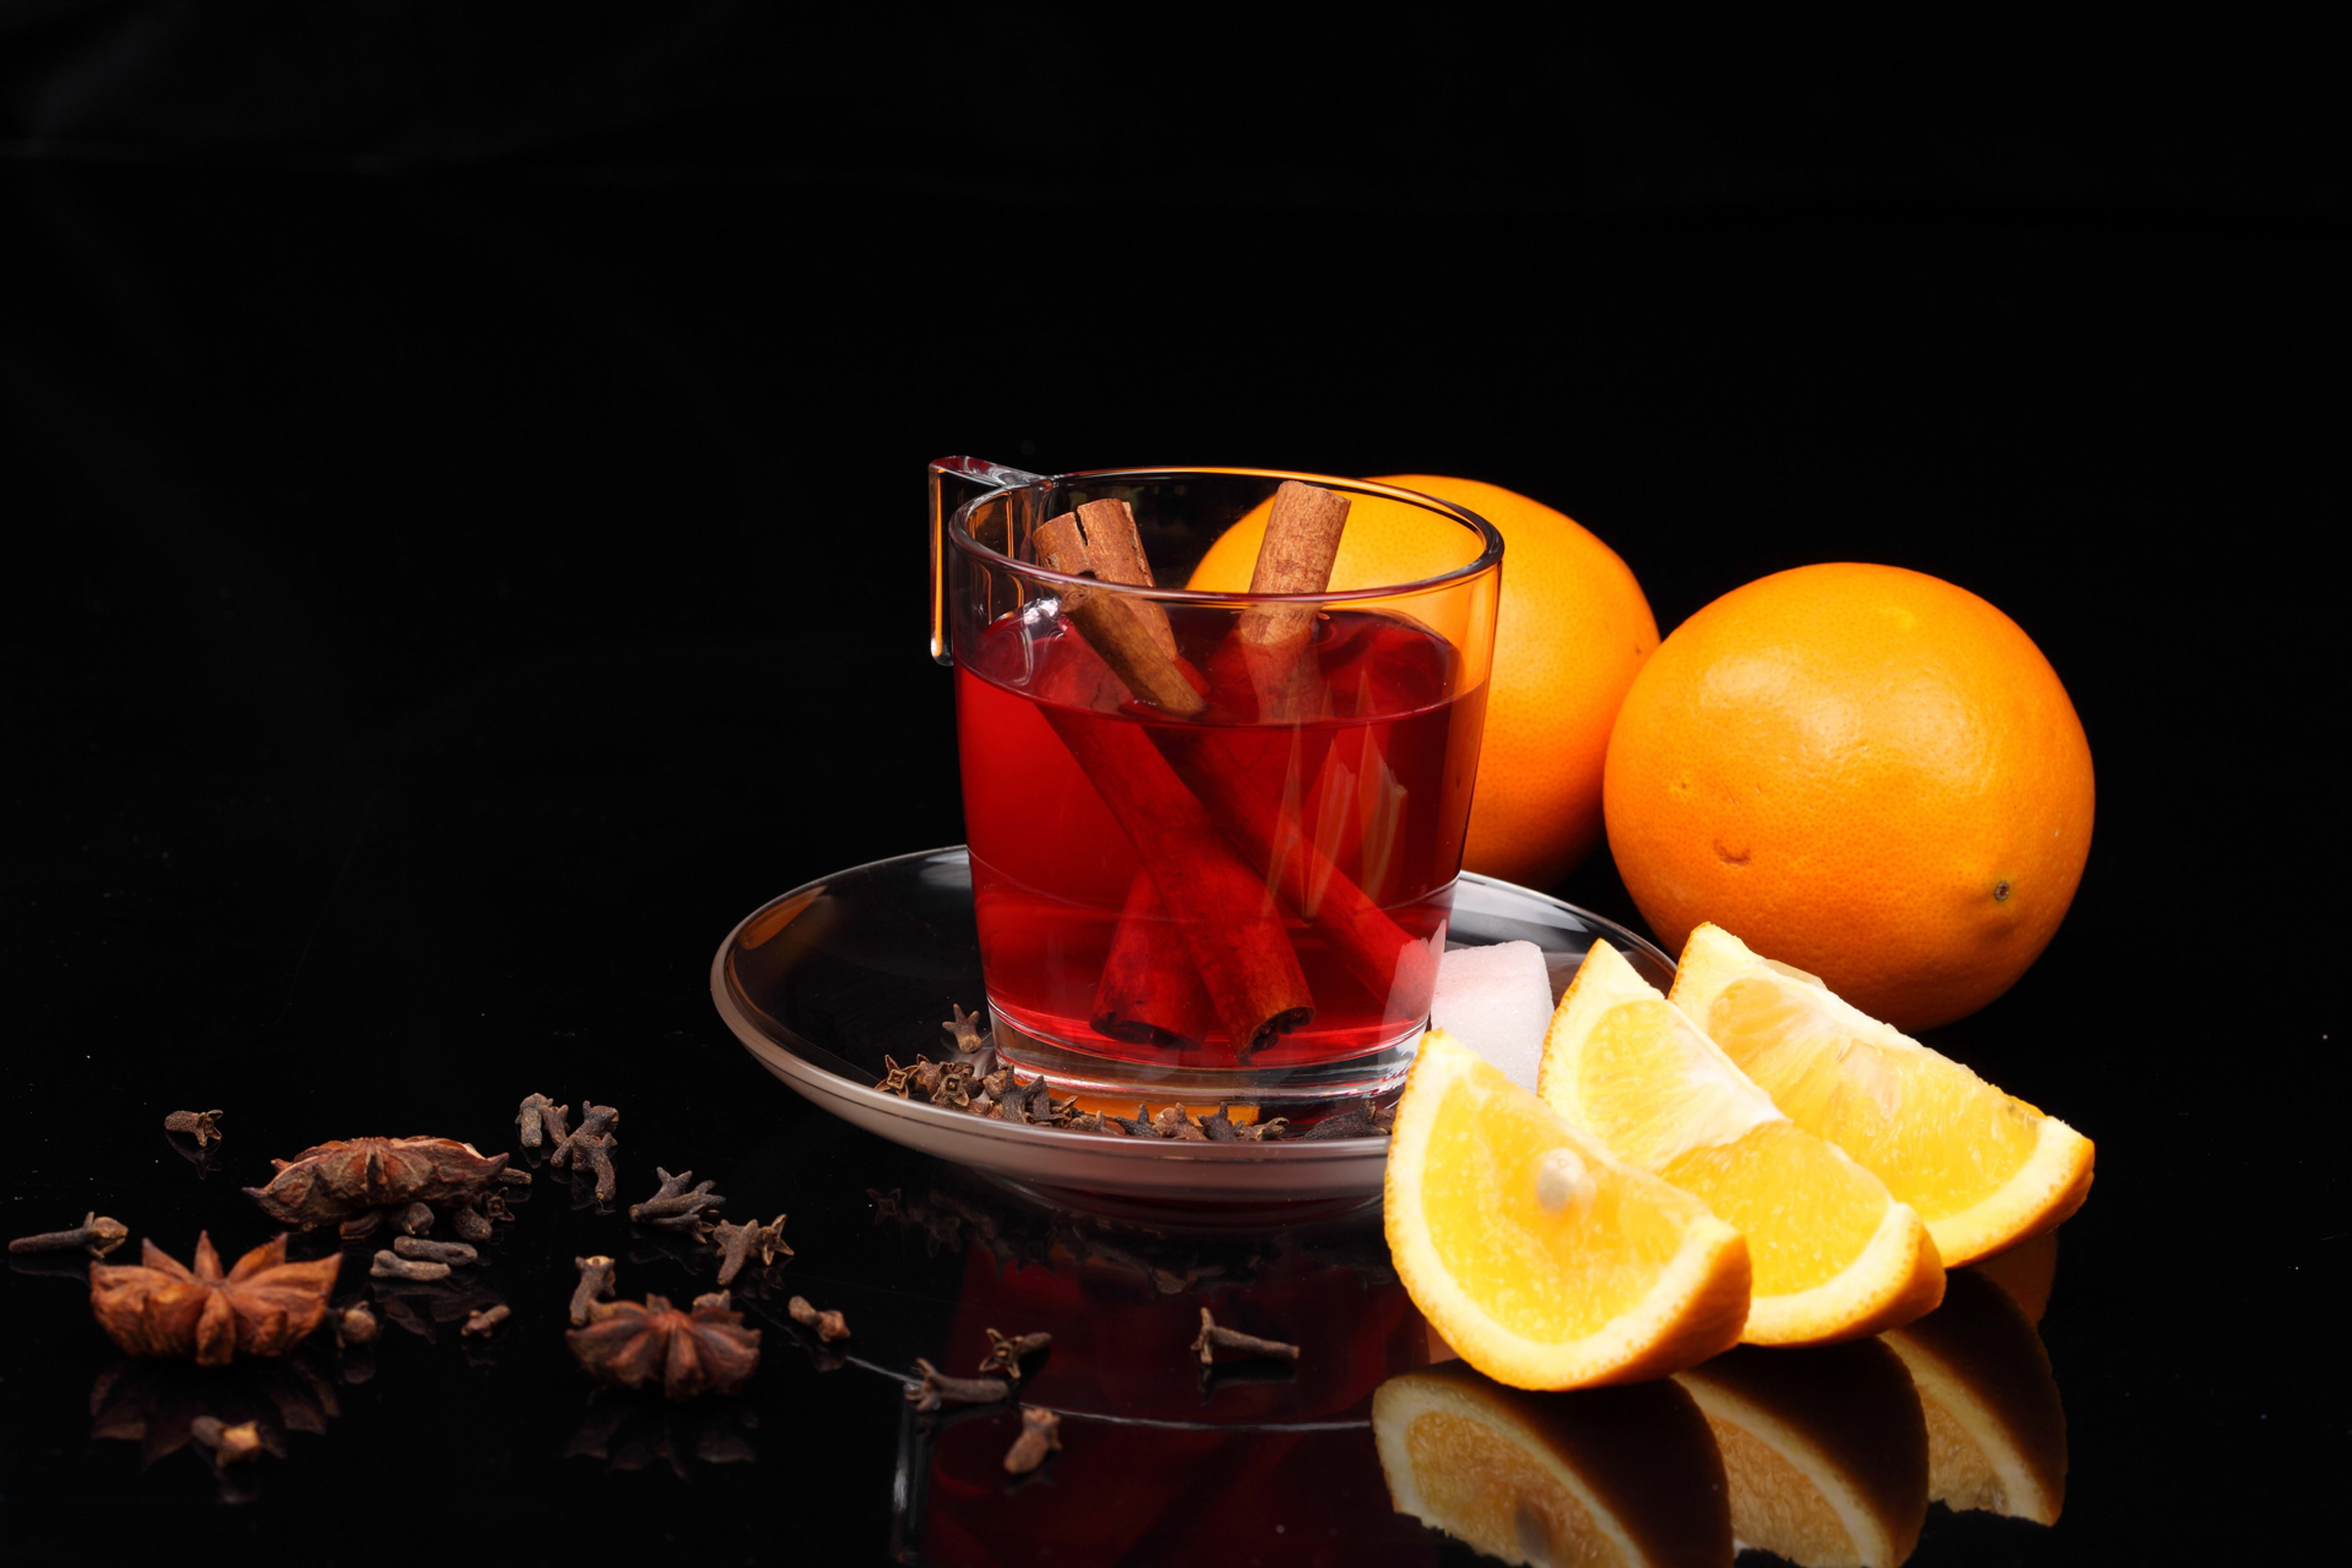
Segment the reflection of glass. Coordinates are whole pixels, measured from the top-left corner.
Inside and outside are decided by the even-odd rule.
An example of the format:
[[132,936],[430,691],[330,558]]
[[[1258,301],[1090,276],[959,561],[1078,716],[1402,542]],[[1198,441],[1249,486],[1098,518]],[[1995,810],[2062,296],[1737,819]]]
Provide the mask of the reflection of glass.
[[1926,1426],[1901,1360],[1882,1343],[1869,1340],[1796,1351],[1742,1346],[1676,1377],[1704,1411],[1720,1450],[1729,1487],[1732,1526],[1742,1545],[1769,1551],[1806,1568],[1892,1568],[1911,1555],[1925,1521],[1928,1484]]
[[1721,1564],[1732,1555],[1732,1534],[1722,1467],[1706,1421],[1689,1397],[1668,1382],[1557,1394],[1508,1390],[1458,1363],[1391,1378],[1375,1394],[1371,1422],[1392,1507],[1501,1561],[1565,1568],[1597,1568],[1603,1564]]
[[1929,1450],[1930,1496],[1956,1510],[1979,1510],[2053,1524],[2063,1506],[2067,1463],[2064,1416],[2045,1350],[2021,1306],[2003,1290],[1971,1269],[1951,1275],[1944,1303],[1936,1312],[1885,1337],[1910,1373],[1925,1414]]

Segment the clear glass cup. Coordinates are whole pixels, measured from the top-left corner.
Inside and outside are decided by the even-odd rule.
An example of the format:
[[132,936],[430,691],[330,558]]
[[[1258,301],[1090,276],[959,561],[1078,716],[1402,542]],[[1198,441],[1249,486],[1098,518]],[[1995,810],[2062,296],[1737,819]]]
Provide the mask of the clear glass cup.
[[[1467,826],[1493,647],[1503,542],[1493,527],[1458,505],[1369,482],[1255,468],[1120,469],[1045,477],[954,457],[932,463],[933,655],[957,670],[959,752],[982,966],[1001,1054],[1062,1084],[1108,1094],[1145,1087],[1201,1100],[1304,1101],[1379,1091],[1401,1078],[1427,1013]],[[1329,504],[1308,492],[1276,493],[1295,480],[1349,501],[1338,581],[1348,581],[1348,554],[1414,564],[1415,581],[1307,594],[1251,593],[1257,534]]]

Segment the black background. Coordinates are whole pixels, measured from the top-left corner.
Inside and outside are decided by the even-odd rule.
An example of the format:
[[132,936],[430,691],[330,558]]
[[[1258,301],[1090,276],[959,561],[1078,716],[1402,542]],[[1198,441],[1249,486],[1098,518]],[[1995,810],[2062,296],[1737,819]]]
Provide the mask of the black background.
[[[1940,13],[1897,26],[1840,11],[1513,26],[1405,12],[1084,25],[1018,6],[788,22],[746,6],[518,12],[46,5],[0,24],[0,582],[5,584],[6,1195],[12,1236],[100,1207],[167,1240],[204,1225],[238,1249],[265,1235],[230,1181],[319,1137],[420,1130],[496,1145],[522,1091],[627,1100],[635,1170],[688,1163],[793,1220],[801,1268],[876,1317],[918,1326],[955,1279],[871,1232],[862,1194],[919,1163],[825,1121],[751,1065],[709,1012],[703,976],[719,937],[763,899],[845,864],[961,839],[948,677],[922,654],[921,463],[963,451],[1043,471],[1166,461],[1469,475],[1569,510],[1633,565],[1664,630],[1737,584],[1813,560],[1886,561],[1953,579],[2010,612],[2066,679],[2092,740],[2101,797],[2091,864],[2067,925],[2015,991],[1935,1041],[2098,1139],[2101,1171],[2043,1325],[2071,1419],[2074,1495],[2054,1531],[1939,1537],[1940,1561],[2181,1561],[2285,1529],[2346,1449],[2330,1329],[2340,1317],[2340,801],[2324,736],[2339,720],[2344,205],[2315,41],[2256,23],[2169,37]],[[210,1475],[84,1436],[88,1382],[111,1359],[69,1282],[11,1273],[4,1321],[9,1531],[28,1558],[221,1538],[367,1559],[488,1510],[519,1561],[572,1560],[589,1533],[753,1561],[801,1547],[867,1561],[886,1539],[891,1402],[805,1376],[772,1398],[760,1463],[693,1483],[551,1465],[581,1387],[559,1352],[517,1341],[487,1373],[444,1354],[366,1385],[377,1437],[319,1444],[251,1509],[212,1516]],[[205,1184],[162,1146],[163,1111],[224,1105],[229,1163]],[[508,1289],[552,1310],[593,1235],[563,1231]],[[1637,923],[1603,852],[1553,891]]]

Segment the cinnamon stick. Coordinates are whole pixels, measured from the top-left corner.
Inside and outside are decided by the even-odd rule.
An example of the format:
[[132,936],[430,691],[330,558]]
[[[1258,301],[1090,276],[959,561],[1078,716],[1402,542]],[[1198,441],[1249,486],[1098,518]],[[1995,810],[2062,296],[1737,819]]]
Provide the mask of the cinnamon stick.
[[[1161,636],[1166,630],[1164,611],[1157,626],[1121,596],[1080,587],[1066,590],[1060,597],[1061,610],[1138,700],[1179,716],[1190,717],[1204,710],[1207,704],[1174,657],[1172,633],[1163,646]],[[1032,540],[1039,563],[1056,572],[1076,576],[1094,574],[1088,543],[1074,514],[1063,514],[1037,527]]]
[[[1351,503],[1345,496],[1291,479],[1277,487],[1248,590],[1253,594],[1319,594],[1326,591]],[[1318,612],[1313,605],[1250,605],[1239,617],[1234,639],[1241,650],[1257,697],[1261,723],[1298,723],[1321,716],[1325,703],[1320,672],[1308,654]]]

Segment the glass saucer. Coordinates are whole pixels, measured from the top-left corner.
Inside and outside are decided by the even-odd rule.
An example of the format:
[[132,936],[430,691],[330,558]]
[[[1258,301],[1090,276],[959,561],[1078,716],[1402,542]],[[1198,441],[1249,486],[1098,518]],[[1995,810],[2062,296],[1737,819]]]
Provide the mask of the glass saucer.
[[[941,1025],[954,1005],[975,1006],[984,998],[967,850],[961,844],[857,866],[789,891],[751,914],[720,943],[710,973],[713,999],[723,1020],[761,1065],[816,1105],[880,1137],[1047,1194],[1109,1194],[1179,1205],[1365,1198],[1380,1193],[1388,1145],[1385,1136],[1287,1142],[1195,1142],[1075,1132],[986,1119],[877,1090],[886,1055],[905,1062],[952,1054]],[[1673,963],[1648,941],[1603,918],[1511,883],[1465,872],[1455,889],[1449,948],[1530,940],[1545,952],[1556,999],[1594,940],[1605,938],[1661,989],[1671,983]]]

